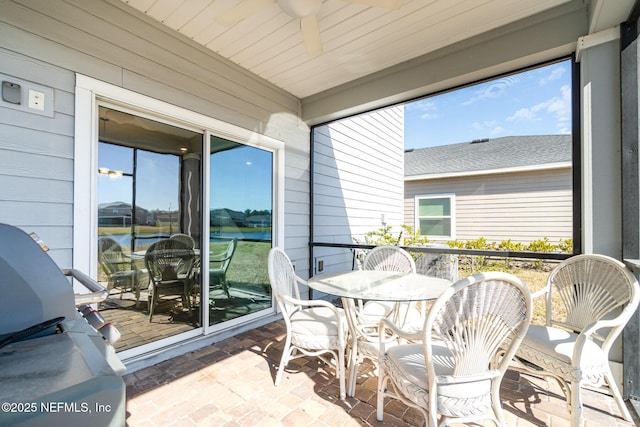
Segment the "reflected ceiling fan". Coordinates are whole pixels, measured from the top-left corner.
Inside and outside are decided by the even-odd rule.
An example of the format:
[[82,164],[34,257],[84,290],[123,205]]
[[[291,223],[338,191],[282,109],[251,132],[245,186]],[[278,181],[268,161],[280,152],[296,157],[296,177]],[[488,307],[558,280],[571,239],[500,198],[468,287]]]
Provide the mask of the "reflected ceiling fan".
[[[241,21],[251,15],[277,2],[280,8],[287,14],[293,18],[300,19],[300,25],[306,49],[310,56],[317,56],[323,53],[323,48],[316,15],[322,5],[323,0],[243,0],[240,4],[230,9],[216,18],[217,22],[225,26],[231,26]],[[401,7],[403,0],[342,0],[351,3],[355,3],[388,9],[397,9]]]

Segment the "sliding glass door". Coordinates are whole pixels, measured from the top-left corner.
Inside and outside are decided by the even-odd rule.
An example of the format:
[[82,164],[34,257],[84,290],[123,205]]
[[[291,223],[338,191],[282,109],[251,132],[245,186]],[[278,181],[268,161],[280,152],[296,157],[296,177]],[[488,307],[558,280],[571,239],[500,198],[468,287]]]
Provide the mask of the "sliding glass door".
[[[110,297],[98,307],[105,320],[113,322],[123,336],[114,346],[119,352],[201,327],[201,314],[199,296],[202,283],[199,271],[199,258],[202,236],[201,157],[204,134],[103,106],[99,110],[98,177],[98,279],[109,287]],[[169,273],[167,265],[159,265],[164,260],[154,260],[155,264],[150,265],[149,249],[158,241],[182,239],[188,245],[192,259],[188,270],[179,266]],[[151,298],[155,291],[157,298]]]
[[[272,220],[274,196],[274,151],[254,147],[214,136],[210,138],[209,183],[203,186],[203,161],[204,133],[186,129],[102,105],[99,109],[98,177],[98,279],[110,289],[110,297],[98,307],[105,320],[112,322],[119,328],[123,338],[115,344],[118,351],[124,351],[201,328],[205,319],[210,327],[227,321],[240,322],[273,310],[267,271],[267,254],[272,245]],[[150,259],[157,242],[176,241],[185,242],[192,254],[188,270],[177,268],[168,272],[166,265],[155,266]],[[205,187],[209,194],[208,230],[202,229],[207,223],[202,214],[204,201],[202,194]]]
[[272,223],[274,192],[274,152],[212,136],[210,142],[210,203],[209,222],[210,226],[209,243],[209,324],[213,325],[271,308],[271,293],[267,271],[267,256],[272,244]]

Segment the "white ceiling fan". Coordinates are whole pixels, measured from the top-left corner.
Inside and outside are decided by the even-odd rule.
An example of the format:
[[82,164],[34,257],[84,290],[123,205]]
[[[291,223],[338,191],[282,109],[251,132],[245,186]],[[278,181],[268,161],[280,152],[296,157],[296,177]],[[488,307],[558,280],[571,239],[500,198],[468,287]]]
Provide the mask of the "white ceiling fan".
[[[316,56],[323,53],[323,48],[316,15],[322,5],[323,0],[243,0],[240,4],[230,9],[216,18],[217,22],[225,26],[231,26],[241,21],[251,15],[277,2],[280,8],[287,14],[292,17],[300,20],[300,25],[306,49],[310,56]],[[403,0],[342,0],[348,2],[361,4],[388,9],[397,9],[401,7]]]

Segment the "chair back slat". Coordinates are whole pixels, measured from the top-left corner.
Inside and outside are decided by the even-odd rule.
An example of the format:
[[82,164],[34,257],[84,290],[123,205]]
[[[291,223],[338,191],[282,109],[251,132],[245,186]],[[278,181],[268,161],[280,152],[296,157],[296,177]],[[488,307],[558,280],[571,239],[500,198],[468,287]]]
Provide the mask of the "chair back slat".
[[109,237],[101,237],[98,241],[98,259],[99,263],[107,274],[110,276],[120,271],[124,271],[131,270],[132,266],[132,260],[126,257],[120,245],[113,239]]
[[297,283],[296,275],[291,261],[285,252],[276,246],[270,250],[268,257],[268,271],[270,282],[281,311],[288,315],[296,308],[296,306],[283,300],[281,296],[289,296],[300,300],[300,295]]
[[[425,355],[427,361],[433,357],[432,343],[443,344],[448,348],[454,376],[480,375],[498,367],[492,365],[498,352],[521,340],[528,327],[532,309],[531,297],[526,286],[515,277],[504,273],[486,273],[472,276],[458,282],[447,292],[436,301],[427,318],[424,331]],[[504,373],[506,366],[499,369]]]
[[[611,317],[634,298],[635,289],[633,285],[634,279],[622,263],[619,264],[599,255],[577,255],[563,262],[549,275],[548,282],[550,291],[547,296],[547,314],[548,324],[560,326],[579,332],[599,320]],[[555,299],[559,299],[566,314],[554,310],[551,302]]]
[[366,254],[363,264],[363,269],[367,270],[390,271],[394,271],[407,273],[416,272],[415,262],[409,253],[400,247],[394,246],[377,246]]
[[151,245],[145,253],[145,263],[154,281],[156,282],[177,279],[179,275],[183,275],[190,274],[194,265],[195,257],[194,251],[185,243],[176,239],[163,239]]

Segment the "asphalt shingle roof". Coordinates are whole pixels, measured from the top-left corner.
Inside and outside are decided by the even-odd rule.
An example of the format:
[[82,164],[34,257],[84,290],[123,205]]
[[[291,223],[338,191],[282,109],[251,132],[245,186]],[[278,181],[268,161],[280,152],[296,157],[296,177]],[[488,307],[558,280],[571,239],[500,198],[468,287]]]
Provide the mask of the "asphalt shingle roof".
[[519,167],[571,161],[571,153],[572,135],[538,135],[536,136],[513,136],[484,140],[480,142],[470,142],[408,150],[404,153],[405,165],[405,176],[426,175],[476,171]]

